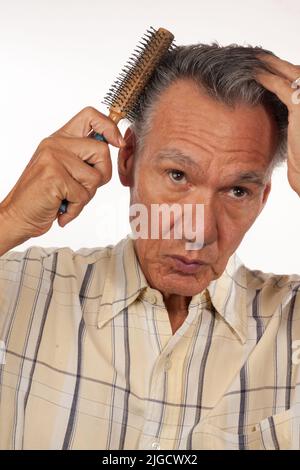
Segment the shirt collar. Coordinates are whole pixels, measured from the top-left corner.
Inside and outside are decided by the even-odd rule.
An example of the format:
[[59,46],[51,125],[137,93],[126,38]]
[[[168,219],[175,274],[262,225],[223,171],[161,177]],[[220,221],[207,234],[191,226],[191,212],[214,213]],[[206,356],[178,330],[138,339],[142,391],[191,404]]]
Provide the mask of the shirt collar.
[[246,278],[247,270],[235,252],[229,259],[225,270],[219,278],[213,281],[208,285],[207,289],[209,292],[211,301],[215,309],[236,333],[243,344],[246,342],[247,336],[247,285]]
[[[139,296],[145,292],[153,291],[161,304],[162,302],[162,294],[155,289],[151,289],[144,275],[135,252],[133,241],[130,235],[129,235],[116,244],[112,249],[104,284],[103,293],[100,303],[97,321],[98,328],[100,328],[124,309],[136,300]],[[246,285],[246,270],[235,252],[229,259],[225,270],[221,276],[216,280],[212,281],[207,288],[209,299],[214,308],[237,334],[243,344],[246,340],[247,332]],[[197,305],[203,302],[203,294],[202,292],[193,296],[189,306]]]
[[135,252],[132,238],[128,235],[113,247],[111,253],[103,289],[103,293],[100,304],[97,321],[98,328],[100,328],[125,308],[135,301],[140,294],[148,285],[147,281],[142,271]]

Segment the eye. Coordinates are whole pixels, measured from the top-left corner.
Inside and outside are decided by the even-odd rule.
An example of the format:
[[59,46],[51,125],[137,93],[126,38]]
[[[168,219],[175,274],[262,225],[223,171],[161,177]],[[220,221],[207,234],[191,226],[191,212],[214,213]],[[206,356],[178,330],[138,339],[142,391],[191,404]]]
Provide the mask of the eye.
[[246,188],[238,186],[236,186],[232,188],[231,187],[230,191],[233,196],[233,198],[238,199],[243,199],[248,196],[250,195],[250,191]]
[[185,174],[183,171],[175,169],[171,169],[173,170],[168,170],[168,174],[171,180],[175,183],[186,183],[186,179]]

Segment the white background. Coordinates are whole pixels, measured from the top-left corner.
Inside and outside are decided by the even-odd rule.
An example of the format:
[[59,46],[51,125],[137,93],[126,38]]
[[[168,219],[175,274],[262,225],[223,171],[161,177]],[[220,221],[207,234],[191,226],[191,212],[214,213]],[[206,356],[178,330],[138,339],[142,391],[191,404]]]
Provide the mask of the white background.
[[[174,33],[177,44],[218,41],[222,46],[231,43],[259,45],[271,50],[279,56],[296,64],[300,64],[299,33],[300,3],[296,0],[207,1],[199,0],[148,0],[117,0],[111,1],[87,0],[0,0],[0,134],[1,154],[0,201],[4,198],[17,180],[41,139],[60,127],[83,107],[91,105],[106,113],[106,108],[100,103],[140,38],[149,26],[166,28]],[[288,185],[285,166],[274,174],[272,193],[265,209],[244,239],[238,252],[243,261],[250,267],[280,273],[300,272],[299,240],[300,236],[300,200]],[[45,236],[30,240],[16,249],[20,250],[30,245],[84,247],[101,246],[116,242],[130,231],[127,220],[128,190],[120,185],[116,170],[109,184],[99,190],[95,197],[75,221],[61,230],[55,221],[52,229]],[[112,156],[115,170],[117,152],[112,149]],[[123,133],[127,125],[124,121],[119,124]]]

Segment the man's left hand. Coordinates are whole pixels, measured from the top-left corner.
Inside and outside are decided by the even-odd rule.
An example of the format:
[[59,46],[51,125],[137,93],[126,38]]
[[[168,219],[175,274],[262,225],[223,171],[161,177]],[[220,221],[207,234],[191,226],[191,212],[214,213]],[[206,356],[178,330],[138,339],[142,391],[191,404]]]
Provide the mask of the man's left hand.
[[300,196],[300,82],[297,88],[293,88],[292,84],[296,79],[300,77],[300,66],[281,59],[276,56],[263,53],[259,53],[257,57],[271,67],[274,73],[269,72],[261,69],[256,70],[255,79],[264,87],[275,94],[287,106],[289,117],[287,141],[287,155],[288,179],[291,186]]

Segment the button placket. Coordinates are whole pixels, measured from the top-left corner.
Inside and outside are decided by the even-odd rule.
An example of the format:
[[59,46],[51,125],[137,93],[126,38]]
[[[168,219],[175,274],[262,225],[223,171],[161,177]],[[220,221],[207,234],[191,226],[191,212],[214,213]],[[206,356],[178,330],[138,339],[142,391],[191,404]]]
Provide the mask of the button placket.
[[154,443],[153,441],[151,445],[152,449],[158,450],[160,449],[160,445],[159,442],[155,441]]
[[[170,369],[172,365],[172,360],[170,359],[171,353],[163,352],[158,358],[155,364],[149,389],[149,396],[153,401],[148,402],[145,412],[145,419],[142,436],[141,434],[139,449],[153,449],[160,450],[161,446],[160,442],[156,440],[155,434],[157,430],[158,421],[155,420],[155,416],[159,419],[162,405],[159,402],[162,398],[156,394],[156,390],[160,390],[161,385],[159,382],[164,380],[165,371]],[[152,440],[151,436],[152,433]]]
[[164,370],[167,371],[172,367],[172,360],[170,359],[170,355],[169,353],[166,357],[164,364]]

